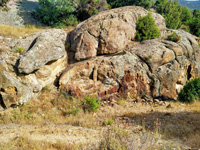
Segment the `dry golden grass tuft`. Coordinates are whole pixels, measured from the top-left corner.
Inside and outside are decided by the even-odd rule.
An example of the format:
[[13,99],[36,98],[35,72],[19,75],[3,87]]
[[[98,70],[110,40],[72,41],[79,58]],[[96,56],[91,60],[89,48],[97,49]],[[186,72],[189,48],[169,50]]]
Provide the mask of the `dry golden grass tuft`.
[[1,36],[10,37],[16,37],[14,38],[24,37],[32,33],[38,32],[44,29],[42,27],[38,27],[33,25],[27,25],[24,27],[17,27],[6,25],[0,25],[0,34]]
[[56,149],[63,150],[68,150],[81,149],[81,146],[73,144],[65,143],[63,143],[60,141],[58,139],[56,143],[52,143],[43,141],[40,142],[33,140],[30,139],[25,136],[19,136],[12,139],[11,139],[6,143],[0,143],[0,149],[5,150],[19,149],[22,150],[58,150]]

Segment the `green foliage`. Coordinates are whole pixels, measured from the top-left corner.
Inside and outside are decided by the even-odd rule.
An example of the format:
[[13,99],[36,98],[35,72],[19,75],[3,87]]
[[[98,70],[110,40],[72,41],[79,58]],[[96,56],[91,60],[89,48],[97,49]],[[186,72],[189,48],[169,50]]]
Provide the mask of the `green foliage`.
[[180,92],[178,96],[178,100],[182,102],[189,103],[191,103],[195,101],[199,100],[200,96],[200,78],[195,78],[197,79],[193,79],[188,82]]
[[127,6],[134,5],[144,7],[146,9],[150,9],[154,2],[153,0],[128,0],[124,1],[118,0],[107,0],[108,4],[110,4],[112,8],[122,7],[123,6]]
[[200,10],[195,9],[193,12],[193,17],[198,18],[200,18]]
[[141,41],[149,39],[153,39],[158,37],[160,36],[160,32],[156,25],[154,20],[150,13],[148,15],[142,18],[139,18],[136,24],[136,39],[137,41]]
[[86,19],[99,12],[99,10],[103,10],[108,9],[109,5],[106,5],[106,3],[100,3],[100,0],[74,0],[76,1],[70,0],[39,0],[39,4],[42,6],[36,8],[36,15],[43,24],[50,26],[56,27],[73,26],[77,24],[79,22],[77,21],[82,21]]
[[19,46],[17,46],[17,49],[16,47],[15,52],[21,53],[24,52],[24,48],[23,48]]
[[107,119],[106,122],[105,120],[103,124],[106,125],[104,126],[111,125],[115,122],[114,121],[113,119]]
[[184,6],[183,8],[182,6],[182,13],[180,17],[181,17],[181,19],[182,23],[187,25],[190,21],[192,18],[191,12],[188,7]]
[[171,29],[176,29],[180,27],[181,25],[181,19],[182,9],[180,4],[179,6],[178,0],[157,0],[156,4],[155,2],[156,7],[156,11],[164,17],[166,22],[166,26]]
[[190,29],[191,33],[199,37],[200,37],[200,18],[193,17],[190,23],[189,24]]
[[76,18],[73,14],[75,13],[76,9],[73,3],[73,0],[56,0],[58,1],[50,0],[39,0],[39,3],[41,7],[37,7],[36,10],[36,14],[39,18],[42,23],[46,25],[52,26],[56,26],[64,24],[65,25],[72,25],[77,23],[77,19]]
[[0,6],[5,6],[6,4],[9,0],[0,0]]
[[101,101],[94,95],[88,95],[90,96],[86,96],[84,97],[85,101],[83,105],[83,109],[86,111],[95,111],[100,108],[99,102]]
[[200,37],[200,10],[195,9],[193,12],[193,16],[189,23],[188,22],[189,26],[191,33],[199,37]]
[[181,36],[178,36],[177,33],[173,32],[173,34],[169,35],[167,39],[174,42],[179,42],[177,41],[181,40]]

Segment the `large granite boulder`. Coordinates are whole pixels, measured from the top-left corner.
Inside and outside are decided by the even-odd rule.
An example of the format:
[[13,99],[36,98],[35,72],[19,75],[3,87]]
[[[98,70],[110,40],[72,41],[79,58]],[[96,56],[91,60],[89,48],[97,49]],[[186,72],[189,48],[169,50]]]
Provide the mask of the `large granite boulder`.
[[[15,105],[21,104],[29,100],[39,93],[46,85],[59,81],[59,88],[66,91],[70,94],[76,96],[81,96],[91,94],[95,94],[102,98],[115,97],[121,97],[134,99],[138,97],[145,98],[153,98],[176,99],[179,92],[187,81],[195,77],[199,77],[200,73],[200,51],[198,43],[192,35],[184,31],[170,30],[165,28],[165,23],[163,17],[157,14],[152,13],[156,23],[161,32],[161,37],[157,39],[148,40],[141,42],[134,41],[136,24],[137,19],[142,16],[147,15],[148,11],[140,7],[133,6],[129,7],[125,7],[102,12],[81,23],[68,35],[62,29],[53,29],[47,30],[31,35],[24,39],[20,39],[12,43],[9,47],[0,43],[0,104],[5,108]],[[174,32],[182,38],[177,42],[168,41],[166,37]],[[13,50],[18,44],[25,49],[23,54],[17,53]]]
[[[148,11],[141,7],[133,6],[127,6],[129,7],[124,7],[101,12],[97,15],[93,16],[87,20],[79,24],[75,29],[70,35],[70,39],[71,49],[75,54],[75,60],[81,60],[91,58],[99,55],[115,53],[124,49],[127,44],[132,40],[134,40],[136,31],[136,23],[138,18],[147,15]],[[166,27],[164,18],[160,15],[152,12],[152,15],[155,20],[156,24],[159,29],[165,29]]]
[[[67,66],[68,62],[67,58],[67,54],[65,50],[65,46],[66,34],[63,30],[51,29],[53,30],[46,30],[39,33],[33,34],[24,39],[14,40],[14,42],[7,45],[0,44],[0,104],[5,108],[15,105],[23,104],[38,94],[44,87],[57,81],[57,80],[62,72]],[[25,48],[24,55],[21,54],[15,51],[16,47],[19,46]],[[25,74],[18,74],[18,68],[20,72],[27,73]],[[21,68],[18,65],[19,60]],[[41,46],[41,49],[37,48]],[[34,56],[30,56],[31,53]],[[38,64],[36,69],[36,64]],[[30,47],[30,49],[27,48]]]
[[[161,38],[139,42],[130,41],[121,53],[99,56],[89,60],[87,60],[73,64],[63,73],[60,79],[60,88],[65,90],[74,95],[84,95],[96,93],[98,96],[102,97],[115,94],[127,98],[146,97],[170,99],[176,99],[178,94],[186,82],[192,78],[200,76],[200,51],[198,43],[192,35],[184,31],[180,31],[166,29],[161,31]],[[178,36],[181,36],[181,40],[177,42],[174,42],[167,40],[167,36],[173,34],[171,33],[176,32]],[[87,52],[88,48],[81,48]],[[117,40],[120,42],[121,38]]]
[[58,29],[50,29],[52,30],[47,30],[41,33],[37,38],[30,49],[20,58],[18,68],[19,72],[22,73],[28,74],[32,72],[41,68],[41,67],[49,62],[54,61],[62,57],[66,54],[65,47],[65,43],[67,35],[65,32],[65,31]]

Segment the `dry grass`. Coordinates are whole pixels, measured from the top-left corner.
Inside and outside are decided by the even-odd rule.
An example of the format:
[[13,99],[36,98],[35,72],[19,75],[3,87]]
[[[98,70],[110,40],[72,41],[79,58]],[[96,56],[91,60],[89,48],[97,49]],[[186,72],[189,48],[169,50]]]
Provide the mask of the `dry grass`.
[[33,26],[35,25],[28,25],[24,27],[15,27],[7,25],[0,25],[0,36],[9,37],[16,37],[14,38],[24,37],[32,33],[41,31],[44,28]]
[[[200,148],[200,102],[196,102],[192,104],[184,104],[177,102],[168,102],[164,105],[154,104],[147,104],[127,102],[120,99],[114,107],[108,106],[102,107],[96,112],[85,112],[83,108],[84,99],[72,98],[64,92],[59,92],[47,86],[42,92],[38,98],[27,103],[23,106],[13,109],[12,108],[0,113],[0,124],[6,124],[10,123],[21,124],[34,124],[38,125],[45,124],[61,124],[74,126],[91,128],[97,130],[116,126],[120,130],[127,130],[129,135],[124,136],[125,133],[120,133],[113,129],[103,134],[103,137],[109,137],[102,140],[102,149],[107,149],[104,147],[112,146],[112,145],[116,146],[116,141],[118,140],[125,139],[117,142],[118,144],[121,142],[126,145],[117,145],[122,149],[126,149],[130,145],[140,148],[142,144],[138,144],[137,142],[133,145],[134,141],[145,139],[143,146],[150,147],[146,149],[173,149],[174,147],[177,149],[188,148]],[[103,124],[108,120],[114,120],[113,124],[106,126]],[[46,131],[41,130],[41,133]],[[172,144],[169,146],[169,141]],[[149,143],[155,143],[153,145]]]
[[10,141],[6,143],[0,143],[0,150],[11,150],[15,149],[26,150],[57,150],[55,149],[64,150],[68,150],[81,149],[81,146],[67,143],[62,143],[62,142],[58,140],[56,143],[42,142],[35,141],[30,139],[25,136],[19,136],[12,139],[10,139]]

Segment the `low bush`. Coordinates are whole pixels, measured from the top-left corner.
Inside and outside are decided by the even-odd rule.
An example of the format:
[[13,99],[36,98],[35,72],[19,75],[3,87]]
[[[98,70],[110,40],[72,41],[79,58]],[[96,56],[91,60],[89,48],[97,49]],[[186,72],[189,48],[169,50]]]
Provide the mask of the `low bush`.
[[199,100],[200,96],[200,78],[197,78],[190,80],[183,88],[180,92],[178,96],[178,99],[180,102],[191,103],[196,101]]
[[85,101],[83,105],[83,109],[86,111],[95,111],[100,108],[99,102],[101,101],[94,95],[88,95],[90,96],[86,96],[84,97]]
[[114,120],[112,119],[108,119],[106,120],[105,120],[103,124],[106,126],[108,125],[112,125],[114,122]]
[[101,10],[101,11],[106,10],[110,8],[110,5],[107,4],[106,1],[92,0],[79,0],[75,1],[71,0],[39,0],[39,3],[41,7],[37,7],[36,10],[36,17],[44,24],[50,26],[57,27],[72,26],[77,25],[79,21],[82,21],[96,14]]
[[160,32],[155,23],[155,21],[152,16],[151,13],[148,13],[148,15],[142,18],[139,18],[136,24],[136,38],[134,38],[138,41],[141,41],[149,39],[154,39],[159,37],[160,36]]
[[177,41],[181,40],[181,36],[178,36],[174,31],[173,34],[169,35],[167,39],[174,42],[179,42]]
[[19,46],[17,46],[17,49],[16,47],[15,52],[22,53],[24,52],[24,48]]

